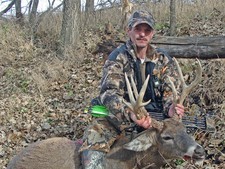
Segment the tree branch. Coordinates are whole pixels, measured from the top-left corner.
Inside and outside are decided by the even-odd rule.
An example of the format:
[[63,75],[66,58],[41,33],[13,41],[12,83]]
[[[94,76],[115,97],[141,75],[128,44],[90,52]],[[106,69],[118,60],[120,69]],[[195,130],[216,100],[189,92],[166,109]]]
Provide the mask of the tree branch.
[[10,4],[2,11],[0,12],[0,16],[1,16],[9,11],[15,3],[16,1],[17,0],[12,0]]

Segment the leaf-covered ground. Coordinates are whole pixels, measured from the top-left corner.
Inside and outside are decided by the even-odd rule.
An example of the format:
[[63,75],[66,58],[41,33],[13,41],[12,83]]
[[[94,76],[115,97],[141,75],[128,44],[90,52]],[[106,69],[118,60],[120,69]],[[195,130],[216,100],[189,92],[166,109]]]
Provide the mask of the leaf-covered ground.
[[[60,61],[51,50],[44,49],[39,46],[34,46],[23,38],[23,30],[19,30],[17,26],[13,26],[6,24],[1,29],[0,34],[2,38],[0,52],[0,139],[0,168],[4,169],[10,159],[24,147],[33,142],[44,139],[57,136],[67,137],[74,140],[81,137],[84,129],[92,119],[85,111],[89,104],[91,99],[95,97],[98,93],[102,70],[104,52],[99,51],[95,52],[97,41],[101,44],[111,38],[113,39],[115,34],[107,35],[102,31],[89,31],[85,32],[83,41],[80,48],[73,53],[66,61]],[[208,126],[215,130],[211,132],[196,131],[193,135],[205,148],[207,156],[203,167],[198,167],[186,162],[175,161],[167,165],[166,168],[206,168],[211,169],[225,168],[225,101],[225,60],[219,59],[213,60],[201,60],[204,69],[202,82],[196,88],[186,100],[187,109],[191,112],[208,116]],[[180,29],[180,35],[202,35],[207,36],[224,34],[224,26],[218,21],[212,19],[207,21],[200,19],[196,20],[187,28]],[[185,74],[191,80],[193,76],[191,64],[195,60],[189,60],[179,59]],[[104,44],[107,46],[112,46],[112,44]]]

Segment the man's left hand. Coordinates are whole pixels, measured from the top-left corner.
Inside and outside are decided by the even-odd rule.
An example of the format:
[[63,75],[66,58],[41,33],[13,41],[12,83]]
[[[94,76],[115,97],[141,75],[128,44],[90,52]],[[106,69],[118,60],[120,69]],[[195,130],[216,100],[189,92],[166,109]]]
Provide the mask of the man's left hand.
[[169,117],[173,117],[175,113],[178,114],[179,118],[182,118],[184,115],[184,106],[180,104],[175,104],[177,105],[173,104],[170,106],[169,112],[168,113]]

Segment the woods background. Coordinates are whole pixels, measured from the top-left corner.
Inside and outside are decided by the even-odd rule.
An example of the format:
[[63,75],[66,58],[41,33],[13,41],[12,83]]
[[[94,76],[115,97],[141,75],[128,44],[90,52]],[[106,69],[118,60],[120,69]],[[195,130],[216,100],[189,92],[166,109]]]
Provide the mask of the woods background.
[[[38,12],[38,6],[45,0],[30,0],[27,6],[21,6],[21,0],[1,1],[1,5],[7,3],[6,8],[0,11],[0,99],[0,168],[6,168],[8,161],[24,147],[33,142],[56,136],[64,136],[74,140],[81,137],[84,129],[92,119],[85,111],[90,103],[91,99],[98,95],[102,67],[104,60],[110,52],[127,37],[122,24],[124,15],[122,11],[123,3],[119,0],[96,0],[98,1],[88,0],[84,3],[79,0],[61,0],[57,7],[54,0],[48,0],[49,5],[46,11]],[[219,0],[136,0],[132,0],[133,9],[144,9],[152,12],[156,20],[156,34],[152,43],[170,51],[172,56],[185,59],[179,59],[188,82],[192,80],[194,75],[191,71],[193,66],[193,58],[200,57],[204,69],[202,82],[188,98],[185,103],[185,107],[191,112],[200,116],[205,115],[209,118],[209,126],[216,131],[212,133],[197,131],[194,136],[206,149],[207,157],[203,168],[225,168],[225,161],[225,128],[224,124],[225,116],[225,79],[224,75],[225,67],[224,55],[225,49],[224,44],[225,28],[225,0]],[[164,168],[196,168],[192,165],[175,161]]]

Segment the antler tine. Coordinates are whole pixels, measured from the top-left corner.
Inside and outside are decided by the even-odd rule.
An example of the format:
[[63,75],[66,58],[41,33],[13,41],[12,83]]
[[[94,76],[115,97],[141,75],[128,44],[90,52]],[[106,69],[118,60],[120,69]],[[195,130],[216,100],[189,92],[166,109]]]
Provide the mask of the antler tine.
[[136,100],[138,97],[138,92],[133,78],[131,78],[131,82],[133,90],[133,92],[135,96]]
[[[173,96],[173,101],[176,105],[177,101],[178,96],[177,91],[173,82],[174,81],[172,81],[170,76],[167,76],[168,80],[169,80],[170,86],[172,90]],[[181,121],[181,120],[178,114],[176,112],[173,117],[175,120],[180,121]]]
[[167,76],[168,80],[169,80],[170,86],[172,90],[173,96],[173,101],[176,105],[177,101],[177,97],[178,97],[177,91],[173,82],[170,76]]
[[[149,74],[145,81],[141,89],[139,95],[136,86],[132,77],[131,78],[131,83],[129,81],[126,73],[125,72],[125,77],[128,93],[131,103],[130,103],[125,100],[123,100],[126,105],[134,112],[138,120],[139,119],[143,118],[143,117],[148,115],[148,113],[145,108],[144,106],[148,104],[149,104],[150,100],[146,102],[142,103],[143,99],[148,83],[150,75],[149,77]],[[158,121],[154,119],[151,119],[151,121],[152,127],[156,128],[160,130],[163,128],[163,123]],[[130,87],[132,83],[132,87],[132,88]],[[135,99],[133,95],[133,93],[135,96]],[[132,89],[133,88],[133,91],[132,93]],[[135,100],[136,97],[136,102]]]
[[[128,78],[126,72],[125,74],[125,78],[128,92],[129,100],[130,98],[130,103],[125,100],[123,100],[126,105],[134,112],[137,118],[137,119],[141,119],[142,117],[147,116],[147,112],[144,107],[146,105],[150,102],[150,100],[142,103],[143,98],[147,87],[147,82],[148,84],[149,77],[147,77],[147,78],[139,94],[138,95],[137,89],[135,85],[134,81],[132,77],[131,78],[132,88]],[[135,97],[134,99],[134,95],[135,94]],[[133,91],[131,90],[133,88]],[[133,95],[133,93],[134,90],[134,93]],[[135,99],[136,98],[136,101]]]
[[130,98],[131,105],[134,105],[136,102],[134,97],[132,93],[132,89],[128,78],[126,72],[125,75],[125,79],[128,92],[129,100]]
[[[179,98],[179,103],[182,104],[183,104],[184,101],[187,96],[195,86],[200,83],[202,76],[202,67],[200,62],[197,58],[196,60],[198,64],[197,65],[196,75],[194,81],[192,81],[192,83],[188,85],[185,82],[183,77],[183,73],[181,77],[182,77],[183,84],[183,88],[180,99]],[[175,58],[175,62],[177,66],[178,68],[179,66],[179,65],[177,61],[176,60]]]
[[[186,84],[184,79],[183,74],[178,62],[174,57],[173,59],[177,68],[179,77],[181,81],[182,89],[181,95],[179,99],[178,100],[178,96],[177,91],[173,82],[171,79],[171,77],[167,76],[173,93],[173,101],[174,101],[176,105],[176,103],[183,104],[184,101],[187,96],[196,85],[201,81],[202,73],[202,67],[200,61],[197,59],[196,59],[198,64],[197,69],[196,76],[193,82],[189,85]],[[179,119],[179,116],[176,114],[174,117],[175,119]]]
[[[137,104],[140,106],[136,108],[139,108],[145,106],[150,103],[151,100],[148,101],[144,103],[142,103],[146,89],[147,89],[148,82],[150,77],[150,75],[148,75],[141,89],[138,97],[137,98]],[[136,86],[135,87],[136,89]]]

